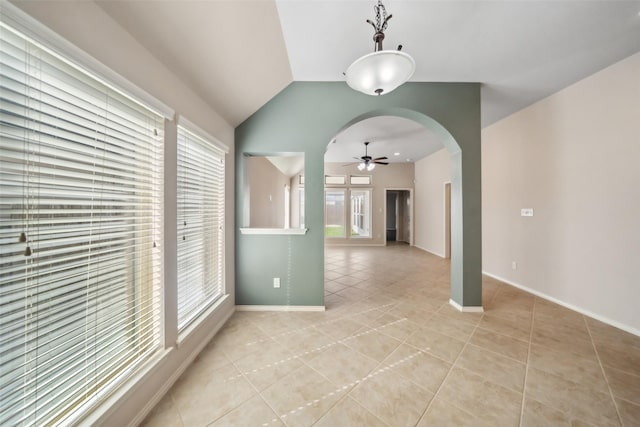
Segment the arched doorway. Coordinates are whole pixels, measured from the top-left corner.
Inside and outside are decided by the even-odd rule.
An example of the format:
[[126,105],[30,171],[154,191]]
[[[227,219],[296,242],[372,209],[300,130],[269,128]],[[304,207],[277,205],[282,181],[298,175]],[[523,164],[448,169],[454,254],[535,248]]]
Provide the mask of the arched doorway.
[[[243,201],[246,189],[244,179],[244,154],[249,153],[271,154],[303,151],[305,158],[305,221],[308,231],[303,236],[275,235],[252,236],[236,233],[236,303],[246,305],[275,305],[320,306],[323,300],[324,194],[324,171],[323,158],[326,144],[337,131],[363,119],[383,115],[394,115],[416,121],[438,133],[451,155],[452,169],[452,227],[451,302],[460,309],[481,310],[481,217],[480,170],[480,88],[478,84],[424,83],[408,83],[392,93],[381,97],[371,97],[356,93],[342,83],[308,83],[296,82],[289,86],[236,129],[236,216],[238,225],[242,226]],[[260,285],[267,278],[286,275],[288,283],[286,296]]]

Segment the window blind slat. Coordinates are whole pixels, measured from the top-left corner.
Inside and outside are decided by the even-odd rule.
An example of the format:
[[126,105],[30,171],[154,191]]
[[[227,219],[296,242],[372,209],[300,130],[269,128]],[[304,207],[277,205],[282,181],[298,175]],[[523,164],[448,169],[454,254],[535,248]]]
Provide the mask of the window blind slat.
[[178,166],[177,177],[178,193],[177,197],[178,209],[178,319],[179,332],[183,330],[211,304],[222,295],[223,268],[222,255],[223,233],[221,229],[224,219],[224,153],[212,143],[201,138],[182,126],[178,126]]
[[[64,419],[111,387],[160,349],[161,253],[157,244],[161,236],[162,212],[162,160],[163,118],[40,48],[2,23],[0,27],[0,154],[0,334],[0,425],[34,425],[65,424]],[[31,255],[24,255],[27,246],[31,249]],[[26,242],[20,242],[21,233],[25,234]]]

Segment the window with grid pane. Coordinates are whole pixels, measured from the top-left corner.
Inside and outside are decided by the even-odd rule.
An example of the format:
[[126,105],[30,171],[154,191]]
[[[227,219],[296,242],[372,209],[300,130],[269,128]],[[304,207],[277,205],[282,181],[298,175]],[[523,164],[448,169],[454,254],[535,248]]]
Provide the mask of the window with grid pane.
[[71,417],[97,401],[161,348],[160,327],[162,188],[162,117],[0,22],[0,294],[0,425],[35,425],[68,424]]
[[178,267],[178,328],[180,333],[223,294],[224,197],[224,152],[213,143],[189,131],[186,127],[178,125],[178,166],[177,175],[178,245],[177,249]]

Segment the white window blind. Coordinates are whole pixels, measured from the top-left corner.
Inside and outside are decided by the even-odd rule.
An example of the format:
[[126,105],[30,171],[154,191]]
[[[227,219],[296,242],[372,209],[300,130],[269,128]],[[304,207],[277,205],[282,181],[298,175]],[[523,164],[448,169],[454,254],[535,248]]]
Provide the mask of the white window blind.
[[183,126],[178,125],[177,209],[178,213],[178,245],[177,249],[178,267],[178,331],[182,331],[197,318],[208,307],[223,294],[224,195],[225,181],[224,152],[211,142],[200,137]]
[[98,401],[160,347],[161,237],[162,211],[162,140],[163,118],[90,76],[0,22],[0,290],[0,425],[68,425],[70,419]]

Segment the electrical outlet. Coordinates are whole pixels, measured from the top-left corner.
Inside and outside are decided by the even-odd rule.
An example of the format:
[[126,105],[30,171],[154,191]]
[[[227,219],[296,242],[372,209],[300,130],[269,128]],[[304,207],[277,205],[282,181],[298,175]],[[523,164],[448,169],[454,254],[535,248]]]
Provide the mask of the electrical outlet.
[[512,262],[511,266],[513,270],[517,270],[517,263],[516,261],[512,261]]
[[273,287],[276,288],[280,288],[280,278],[273,278]]

